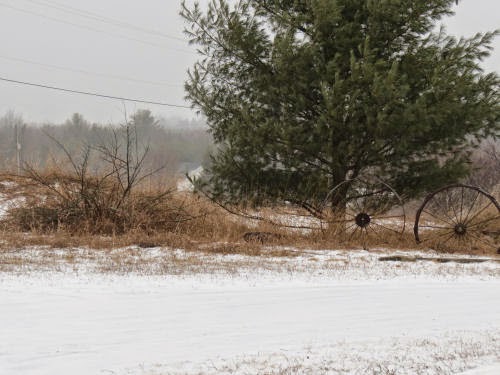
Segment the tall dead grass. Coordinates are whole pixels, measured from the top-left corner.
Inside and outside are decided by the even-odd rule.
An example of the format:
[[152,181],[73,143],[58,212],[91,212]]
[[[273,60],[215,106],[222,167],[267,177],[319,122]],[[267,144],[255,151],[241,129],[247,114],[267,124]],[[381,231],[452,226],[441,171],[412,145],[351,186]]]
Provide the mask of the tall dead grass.
[[141,189],[125,192],[118,182],[101,177],[88,177],[81,179],[69,173],[54,170],[43,173],[32,171],[22,177],[18,177],[15,182],[15,190],[3,195],[4,199],[17,200],[17,204],[9,209],[7,219],[2,222],[9,229],[42,233],[66,232],[75,235],[98,234],[107,235],[128,233],[139,230],[146,232],[165,231],[173,231],[180,222],[194,218],[184,207],[185,203],[172,197],[172,190],[168,189],[157,191]]
[[[341,230],[335,226],[301,225],[302,221],[295,227],[288,222],[280,226],[277,219],[285,211],[291,213],[290,208],[266,208],[259,212],[261,220],[233,215],[204,197],[188,192],[179,192],[172,189],[139,185],[118,205],[120,189],[98,176],[79,181],[74,175],[55,170],[20,177],[13,176],[5,177],[0,185],[0,192],[5,200],[17,203],[7,211],[7,216],[0,220],[0,248],[19,248],[27,246],[44,245],[52,248],[83,247],[98,249],[109,249],[129,246],[182,248],[187,251],[199,251],[211,254],[239,254],[257,256],[268,254],[271,248],[275,256],[290,256],[289,247],[301,249],[416,249],[426,249],[426,246],[416,246],[412,231],[413,221],[408,216],[405,233],[401,234],[389,230],[363,238]],[[270,233],[276,236],[264,236],[265,240],[246,243],[243,236],[248,232]],[[490,254],[478,248],[461,251],[476,254]],[[296,211],[297,217],[305,218],[304,213]],[[451,249],[444,249],[445,252],[462,252]]]
[[[1,242],[6,246],[47,245],[51,247],[79,247],[84,245],[95,248],[109,248],[136,245],[147,247],[167,246],[188,249],[194,248],[203,243],[238,243],[249,228],[247,224],[203,198],[187,192],[178,192],[170,188],[136,186],[123,200],[121,187],[101,176],[79,179],[73,174],[55,169],[41,173],[33,171],[23,176],[4,176],[0,184],[3,203],[8,213],[0,220]],[[230,252],[226,249],[220,252]]]

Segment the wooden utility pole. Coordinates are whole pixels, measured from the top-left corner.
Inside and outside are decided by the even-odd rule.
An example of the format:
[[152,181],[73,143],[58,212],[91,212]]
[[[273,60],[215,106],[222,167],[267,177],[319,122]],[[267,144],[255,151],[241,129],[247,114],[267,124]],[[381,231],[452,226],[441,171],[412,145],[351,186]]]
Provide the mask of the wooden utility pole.
[[16,152],[16,157],[17,173],[19,176],[21,169],[21,159],[20,155],[21,151],[21,145],[19,141],[19,133],[18,124],[16,120],[15,125],[15,132]]

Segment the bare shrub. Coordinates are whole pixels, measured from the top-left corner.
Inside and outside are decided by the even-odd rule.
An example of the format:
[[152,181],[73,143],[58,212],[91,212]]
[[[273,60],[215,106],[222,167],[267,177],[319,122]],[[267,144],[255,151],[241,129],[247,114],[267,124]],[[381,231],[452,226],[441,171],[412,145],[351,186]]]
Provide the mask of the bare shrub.
[[[174,189],[166,187],[159,189],[147,188],[146,180],[162,168],[144,173],[143,168],[149,147],[140,145],[133,122],[128,122],[122,127],[112,131],[108,139],[95,146],[86,145],[79,156],[74,156],[56,139],[52,138],[66,156],[65,163],[55,162],[53,167],[42,172],[29,164],[25,164],[23,175],[17,178],[18,189],[23,191],[24,202],[19,207],[9,210],[8,223],[24,231],[34,231],[47,232],[62,230],[74,233],[122,234],[134,230],[140,230],[150,233],[160,230],[174,231],[180,223],[194,218],[184,209],[184,201],[173,198]],[[104,168],[91,171],[90,162],[92,153],[96,153],[105,164]]]
[[466,181],[466,183],[480,187],[485,190],[493,193],[500,183],[500,143],[492,141],[483,145],[472,158],[472,172]]
[[151,233],[160,230],[174,230],[180,222],[193,218],[183,207],[184,203],[173,198],[173,191],[168,189],[161,191],[150,191],[139,189],[132,189],[125,196],[117,183],[108,176],[85,176],[78,180],[75,175],[59,171],[47,173],[41,173],[31,170],[24,178],[25,182],[30,185],[30,195],[25,197],[25,201],[21,206],[9,210],[7,222],[24,231],[52,232],[58,230],[64,230],[75,234],[80,233],[120,234],[134,230],[140,230]]

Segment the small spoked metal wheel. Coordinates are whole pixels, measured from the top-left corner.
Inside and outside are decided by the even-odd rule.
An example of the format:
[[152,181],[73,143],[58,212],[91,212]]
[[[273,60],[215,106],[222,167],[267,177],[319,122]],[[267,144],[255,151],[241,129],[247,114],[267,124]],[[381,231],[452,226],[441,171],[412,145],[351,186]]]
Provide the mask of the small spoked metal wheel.
[[395,236],[401,236],[405,230],[406,218],[403,202],[400,196],[386,183],[376,178],[365,179],[357,178],[343,182],[330,191],[323,206],[330,208],[327,217],[324,221],[330,231],[332,231],[346,242],[351,242],[362,245],[365,250],[370,245],[382,244],[386,243]]
[[414,232],[416,241],[437,250],[452,251],[474,251],[482,253],[490,253],[498,250],[498,245],[495,239],[500,233],[500,205],[493,196],[478,187],[461,184],[454,184],[437,190],[426,197],[417,212],[414,227]]

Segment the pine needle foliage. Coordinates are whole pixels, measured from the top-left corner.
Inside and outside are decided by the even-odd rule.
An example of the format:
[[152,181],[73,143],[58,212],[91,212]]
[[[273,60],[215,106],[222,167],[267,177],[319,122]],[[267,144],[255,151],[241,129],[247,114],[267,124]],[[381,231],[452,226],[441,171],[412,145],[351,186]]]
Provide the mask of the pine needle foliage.
[[484,138],[499,135],[499,78],[496,73],[484,73],[479,64],[491,53],[491,43],[499,32],[479,33],[470,38],[455,38],[439,27],[440,20],[453,14],[454,0],[212,0],[206,9],[183,2],[181,14],[187,22],[186,32],[201,57],[190,70],[185,87],[192,105],[206,116],[209,126],[218,146],[206,179],[198,183],[212,195],[226,202],[250,201],[257,204],[282,201],[296,202],[306,206],[318,206],[338,183],[368,174],[379,176],[406,197],[414,197],[425,191],[462,178],[468,173],[469,151]]

